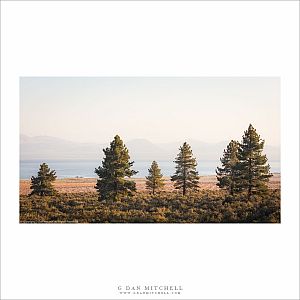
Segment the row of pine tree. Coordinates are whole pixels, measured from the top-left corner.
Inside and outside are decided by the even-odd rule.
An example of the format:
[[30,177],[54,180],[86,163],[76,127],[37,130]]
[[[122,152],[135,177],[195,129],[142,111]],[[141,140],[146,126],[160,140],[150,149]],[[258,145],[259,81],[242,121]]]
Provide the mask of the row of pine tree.
[[[216,173],[219,187],[228,191],[229,196],[234,196],[241,193],[246,193],[248,201],[256,194],[263,195],[267,190],[267,183],[272,175],[270,172],[270,167],[267,163],[267,157],[263,154],[264,142],[257,133],[254,127],[250,124],[247,130],[245,131],[241,142],[232,140],[224,151],[221,161],[221,167],[217,167]],[[100,200],[119,200],[124,197],[131,197],[136,191],[136,186],[135,182],[129,179],[138,172],[132,169],[134,162],[130,160],[129,152],[127,148],[120,137],[116,135],[108,148],[103,149],[104,155],[102,165],[95,169],[98,179],[95,187],[98,191]],[[184,196],[191,191],[196,191],[199,187],[199,175],[196,169],[197,165],[197,161],[193,155],[191,147],[186,142],[179,148],[179,152],[174,162],[176,165],[175,173],[171,178],[175,188],[180,190]],[[51,195],[55,193],[52,183],[56,178],[55,171],[51,171],[47,164],[43,163],[40,167],[37,177],[32,176],[31,181],[31,187],[32,191],[30,195],[41,195],[39,196]],[[153,195],[163,189],[164,185],[163,175],[157,162],[153,161],[149,170],[149,174],[146,178],[146,187]]]

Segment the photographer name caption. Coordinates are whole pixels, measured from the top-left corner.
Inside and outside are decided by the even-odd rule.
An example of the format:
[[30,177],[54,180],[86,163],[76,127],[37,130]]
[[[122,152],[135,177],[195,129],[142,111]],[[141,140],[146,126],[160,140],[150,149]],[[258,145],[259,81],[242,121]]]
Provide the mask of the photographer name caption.
[[117,288],[119,294],[122,295],[173,295],[182,295],[183,289],[184,288],[180,285],[118,285]]

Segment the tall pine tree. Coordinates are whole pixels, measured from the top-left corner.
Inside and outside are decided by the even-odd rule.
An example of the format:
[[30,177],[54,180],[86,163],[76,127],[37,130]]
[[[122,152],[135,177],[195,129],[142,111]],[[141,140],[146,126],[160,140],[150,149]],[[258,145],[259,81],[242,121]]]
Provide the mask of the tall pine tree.
[[220,160],[222,165],[222,167],[217,167],[216,174],[217,172],[217,178],[218,182],[217,185],[218,187],[226,189],[229,193],[232,197],[237,190],[236,184],[237,184],[238,171],[237,169],[238,161],[238,154],[239,144],[237,141],[231,140],[227,147],[224,151],[223,156]]
[[32,176],[31,179],[31,184],[30,189],[32,189],[32,191],[29,196],[33,195],[46,196],[53,195],[57,193],[54,188],[52,184],[55,180],[57,176],[56,177],[56,173],[53,169],[52,172],[46,163],[42,163],[40,166],[37,177]]
[[161,174],[161,170],[158,165],[156,161],[153,161],[150,168],[149,170],[148,168],[149,174],[150,175],[146,176],[146,188],[150,190],[153,195],[154,195],[156,191],[162,189],[164,185],[164,182],[162,178],[164,176]]
[[131,196],[132,192],[136,191],[136,186],[135,182],[127,179],[139,172],[130,169],[132,168],[134,162],[130,162],[130,158],[128,150],[121,139],[117,134],[111,143],[109,148],[103,149],[104,154],[105,156],[102,162],[102,165],[95,169],[95,173],[99,176],[99,178],[95,187],[99,193],[99,199],[104,200],[118,200],[124,196]]
[[176,169],[175,174],[171,177],[171,181],[173,181],[175,189],[181,189],[184,196],[188,190],[197,190],[199,182],[199,178],[198,173],[196,170],[197,163],[193,155],[190,145],[189,146],[185,141],[183,145],[179,149],[179,153],[176,158],[174,162],[176,163]]
[[250,124],[248,128],[244,133],[240,147],[238,151],[238,159],[239,161],[237,166],[238,170],[238,177],[237,186],[240,191],[246,191],[248,200],[251,200],[252,195],[257,194],[263,195],[267,189],[267,183],[272,175],[270,172],[270,167],[267,163],[267,156],[262,154],[264,146],[264,142],[257,133],[253,126]]

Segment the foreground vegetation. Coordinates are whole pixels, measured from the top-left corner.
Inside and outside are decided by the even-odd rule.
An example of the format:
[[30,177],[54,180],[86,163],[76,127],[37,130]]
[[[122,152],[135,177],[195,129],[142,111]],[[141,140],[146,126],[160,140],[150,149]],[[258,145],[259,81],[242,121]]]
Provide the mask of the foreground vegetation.
[[262,197],[257,195],[250,201],[247,200],[247,195],[239,195],[239,198],[234,198],[230,196],[226,196],[225,192],[221,191],[202,190],[196,193],[185,196],[179,193],[173,192],[166,192],[155,195],[151,195],[148,193],[138,193],[131,197],[123,198],[117,201],[99,201],[97,193],[62,194],[42,197],[34,195],[30,197],[24,196],[20,196],[20,223],[67,223],[280,223],[280,190],[268,190],[268,193]]

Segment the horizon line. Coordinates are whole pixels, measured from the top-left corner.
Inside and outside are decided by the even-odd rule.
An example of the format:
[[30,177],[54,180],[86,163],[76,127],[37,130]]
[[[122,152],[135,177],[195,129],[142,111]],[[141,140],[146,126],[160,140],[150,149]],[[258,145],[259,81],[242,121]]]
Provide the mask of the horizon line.
[[[226,139],[215,142],[210,142],[195,138],[188,138],[180,140],[174,140],[163,142],[154,142],[148,138],[136,137],[137,138],[132,138],[127,140],[123,139],[124,143],[124,144],[128,142],[139,140],[143,140],[149,142],[153,144],[162,144],[177,143],[181,143],[185,141],[194,141],[209,144],[219,144],[224,142],[228,142],[235,139]],[[105,142],[101,141],[101,142],[90,141],[86,142],[71,140],[67,138],[57,137],[58,136],[44,135],[36,135],[34,136],[22,133],[21,134],[20,132],[19,137],[24,136],[30,138],[45,137],[59,139],[68,142],[84,144],[110,144],[114,137],[110,140],[111,141]],[[273,147],[281,147],[281,144],[272,144],[266,143],[265,139],[261,139],[265,141],[265,145],[267,145]],[[115,136],[118,135],[117,133]]]

